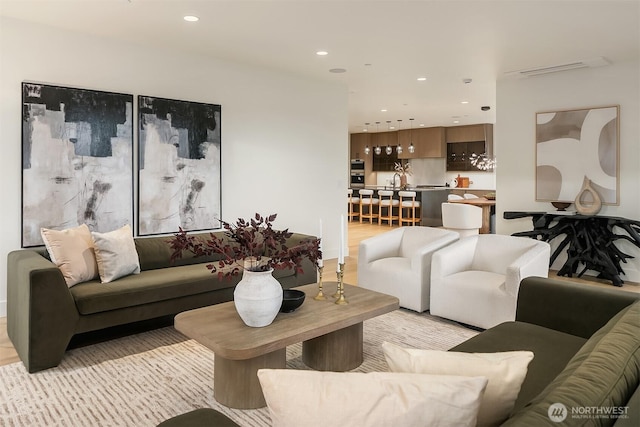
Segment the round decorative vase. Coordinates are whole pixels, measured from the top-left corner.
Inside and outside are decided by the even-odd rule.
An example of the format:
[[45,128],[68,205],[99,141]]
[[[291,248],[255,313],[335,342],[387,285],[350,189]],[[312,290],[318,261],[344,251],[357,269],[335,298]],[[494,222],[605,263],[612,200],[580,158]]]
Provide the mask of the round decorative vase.
[[283,295],[283,290],[281,285],[272,275],[272,270],[255,272],[253,271],[244,270],[243,277],[234,290],[234,301],[236,310],[246,325],[252,327],[263,327],[272,323],[279,311],[282,303]]
[[400,188],[405,189],[407,186],[407,177],[405,174],[401,174],[403,175],[400,175]]
[[[600,197],[596,190],[591,186],[591,181],[585,175],[583,185],[580,191],[576,197],[574,202],[577,212],[584,215],[593,215],[597,214],[600,210],[602,206],[602,202]],[[583,202],[582,199],[586,193],[590,193],[593,200],[592,202],[588,203]]]

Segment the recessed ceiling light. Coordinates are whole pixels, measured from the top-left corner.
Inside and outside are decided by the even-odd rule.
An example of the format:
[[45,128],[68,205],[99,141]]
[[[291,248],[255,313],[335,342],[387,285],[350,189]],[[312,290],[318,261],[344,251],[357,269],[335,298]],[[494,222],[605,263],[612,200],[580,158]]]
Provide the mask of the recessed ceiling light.
[[334,69],[330,69],[329,72],[334,73],[345,73],[347,70],[343,68],[332,68]]
[[461,104],[467,104],[470,102],[468,101],[461,101]]
[[423,127],[426,125],[423,123],[422,123],[418,126]]
[[426,81],[427,78],[425,77],[418,77],[417,80],[420,81]]
[[187,15],[183,17],[184,20],[188,22],[195,22],[199,21],[199,18],[197,16],[191,15]]
[[328,55],[328,52],[326,51],[318,51],[317,50],[316,55],[320,56],[324,56]]
[[390,126],[390,130],[391,128],[392,130],[396,128],[394,126]]
[[453,122],[454,124],[458,124],[459,122],[459,120],[454,120]]
[[385,109],[382,109],[379,111],[383,112],[387,112],[389,110]]

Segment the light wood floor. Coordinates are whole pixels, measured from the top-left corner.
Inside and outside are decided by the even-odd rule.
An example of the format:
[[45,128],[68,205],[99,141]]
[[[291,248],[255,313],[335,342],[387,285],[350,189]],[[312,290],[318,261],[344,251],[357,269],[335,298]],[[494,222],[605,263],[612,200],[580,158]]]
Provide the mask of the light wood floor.
[[[366,223],[350,222],[348,229],[348,234],[349,256],[345,258],[345,271],[344,282],[350,284],[357,285],[357,263],[359,242],[364,239],[387,231],[391,228],[387,225],[368,224]],[[0,318],[0,366],[20,361],[14,348],[7,335],[6,328],[6,317]],[[627,282],[620,288],[615,288],[606,281],[590,277],[581,279],[560,277],[556,275],[556,271],[550,271],[549,276],[564,280],[579,281],[588,284],[610,288],[634,292],[640,292],[640,284]],[[337,259],[330,259],[325,261],[325,264],[323,277],[325,281],[335,281],[336,277],[335,273],[337,265]]]

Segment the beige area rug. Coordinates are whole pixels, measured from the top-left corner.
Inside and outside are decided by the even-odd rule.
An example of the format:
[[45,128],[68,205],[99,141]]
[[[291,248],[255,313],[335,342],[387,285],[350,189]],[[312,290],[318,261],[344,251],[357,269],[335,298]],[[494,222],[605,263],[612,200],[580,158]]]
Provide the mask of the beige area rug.
[[[121,426],[134,427],[155,426],[161,421],[197,408],[208,407],[218,409],[242,426],[270,426],[270,417],[267,408],[252,410],[233,410],[218,404],[213,395],[213,353],[193,340],[190,340],[170,327],[152,331],[68,351],[60,366],[34,374],[28,374],[21,362],[0,367],[0,426],[62,426],[66,427]],[[409,347],[446,350],[477,334],[474,330],[425,314],[418,314],[402,309],[367,321],[364,325],[364,345],[365,361],[356,371],[367,372],[388,370],[380,346],[384,340]],[[307,369],[301,359],[301,344],[287,348],[288,368]]]

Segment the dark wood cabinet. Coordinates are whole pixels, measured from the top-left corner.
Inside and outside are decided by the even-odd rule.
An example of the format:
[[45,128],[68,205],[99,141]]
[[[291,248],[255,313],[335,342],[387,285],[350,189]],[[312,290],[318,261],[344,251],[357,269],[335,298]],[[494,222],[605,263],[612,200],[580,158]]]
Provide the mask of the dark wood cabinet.
[[[395,163],[398,162],[398,157],[396,148],[398,143],[398,132],[380,132],[371,134],[372,149],[371,152],[373,167],[373,172],[384,171],[394,171]],[[374,150],[377,145],[381,148],[381,152],[378,156]],[[391,146],[391,154],[386,154],[386,148]]]
[[472,154],[479,155],[483,154],[490,158],[493,158],[493,125],[489,124],[459,126],[446,128],[446,167],[447,171],[483,171],[471,164]]
[[371,134],[367,133],[355,133],[350,135],[350,159],[364,159],[368,157],[365,153],[365,149],[368,145],[371,150]]

